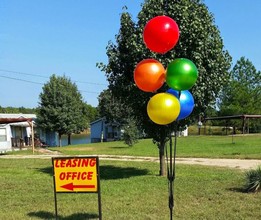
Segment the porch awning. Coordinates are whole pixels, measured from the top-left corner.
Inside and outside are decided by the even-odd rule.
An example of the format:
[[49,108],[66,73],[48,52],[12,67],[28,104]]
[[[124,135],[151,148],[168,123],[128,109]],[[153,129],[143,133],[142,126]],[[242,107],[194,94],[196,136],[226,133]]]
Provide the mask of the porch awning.
[[21,117],[19,118],[0,118],[0,124],[6,124],[20,122],[32,122],[33,119],[31,118],[25,118]]

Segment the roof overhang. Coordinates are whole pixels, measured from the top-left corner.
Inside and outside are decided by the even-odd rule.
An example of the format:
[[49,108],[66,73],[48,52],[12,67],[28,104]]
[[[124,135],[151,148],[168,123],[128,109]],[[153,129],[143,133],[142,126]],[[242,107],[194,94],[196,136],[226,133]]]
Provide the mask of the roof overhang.
[[22,118],[0,118],[0,124],[7,124],[21,122],[31,122],[34,120],[31,118],[26,118],[20,117]]
[[205,122],[207,120],[224,120],[235,119],[239,119],[254,118],[261,118],[261,115],[251,115],[241,114],[243,115],[238,115],[226,116],[214,117],[210,117],[204,118]]

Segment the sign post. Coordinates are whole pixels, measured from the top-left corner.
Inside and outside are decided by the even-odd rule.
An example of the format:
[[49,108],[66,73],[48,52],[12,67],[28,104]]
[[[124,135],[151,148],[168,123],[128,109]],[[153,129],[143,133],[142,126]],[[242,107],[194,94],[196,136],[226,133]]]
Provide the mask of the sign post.
[[99,168],[99,157],[58,157],[56,158],[52,158],[53,169],[54,191],[55,206],[55,210],[56,220],[58,215],[57,208],[57,198],[56,194],[59,193],[98,193],[98,201],[99,219],[102,220],[101,203],[100,187]]

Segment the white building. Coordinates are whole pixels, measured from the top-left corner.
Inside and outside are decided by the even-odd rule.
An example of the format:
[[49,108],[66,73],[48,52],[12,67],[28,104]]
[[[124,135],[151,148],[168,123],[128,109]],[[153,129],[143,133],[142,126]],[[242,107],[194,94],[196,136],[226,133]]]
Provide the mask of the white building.
[[32,145],[32,138],[34,138],[35,146],[41,146],[44,144],[51,146],[57,146],[58,141],[56,132],[47,132],[37,128],[36,123],[35,125],[36,115],[34,114],[0,114],[0,152],[10,151],[14,148],[21,148]]

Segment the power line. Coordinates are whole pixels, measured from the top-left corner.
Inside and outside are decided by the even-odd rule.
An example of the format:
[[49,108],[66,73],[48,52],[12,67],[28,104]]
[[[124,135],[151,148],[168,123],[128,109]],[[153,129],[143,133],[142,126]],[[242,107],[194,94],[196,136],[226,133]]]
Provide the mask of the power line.
[[44,78],[49,78],[49,77],[36,74],[33,74],[21,72],[8,70],[0,69],[1,72],[5,72],[18,74],[25,75],[34,76]]
[[[11,77],[0,75],[0,77],[13,80],[25,82],[34,84],[43,85],[45,84],[37,82],[36,82],[28,80],[26,80],[18,78]],[[98,94],[100,93],[92,91],[78,90],[79,92],[90,93],[94,94]]]
[[35,84],[44,85],[43,83],[36,82],[22,79],[10,77],[6,76],[0,75],[0,77],[14,80],[19,81],[28,82],[26,83],[31,83]]
[[[33,76],[43,78],[48,78],[49,80],[49,77],[37,74],[32,74],[23,72],[15,71],[10,70],[0,69],[1,72],[13,73],[23,75]],[[73,80],[73,82],[78,83],[80,83],[94,85],[107,86],[106,84],[100,83],[91,82],[85,81],[76,81]],[[21,81],[23,81],[22,79]]]
[[82,81],[75,81],[73,82],[79,83],[83,83],[88,84],[95,85],[108,86],[105,84],[99,83],[95,83]]
[[101,94],[98,92],[90,91],[80,90],[78,91],[88,93],[97,94]]

